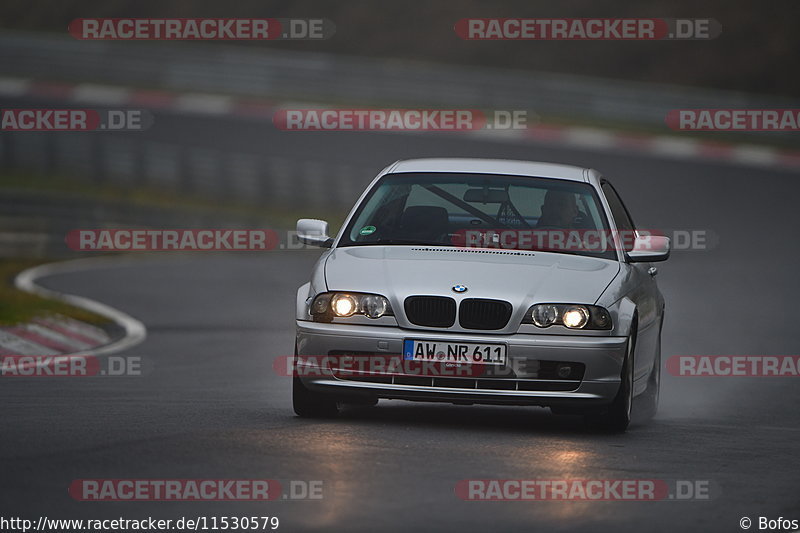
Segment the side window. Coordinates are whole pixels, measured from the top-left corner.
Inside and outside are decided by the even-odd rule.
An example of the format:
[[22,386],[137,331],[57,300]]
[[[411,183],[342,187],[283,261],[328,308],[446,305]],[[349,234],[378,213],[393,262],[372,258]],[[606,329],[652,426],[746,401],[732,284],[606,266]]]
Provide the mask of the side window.
[[610,207],[611,212],[616,224],[618,231],[622,232],[625,251],[628,252],[633,249],[633,243],[632,234],[635,229],[634,225],[621,199],[611,184],[607,181],[603,181],[601,187]]

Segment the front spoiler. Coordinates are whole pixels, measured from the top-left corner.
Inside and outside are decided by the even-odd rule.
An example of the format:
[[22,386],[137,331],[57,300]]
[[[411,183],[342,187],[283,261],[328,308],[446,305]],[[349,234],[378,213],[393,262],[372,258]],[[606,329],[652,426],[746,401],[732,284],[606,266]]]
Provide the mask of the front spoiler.
[[[336,324],[297,321],[297,352],[300,357],[298,373],[303,384],[311,390],[342,396],[370,396],[380,398],[463,403],[480,403],[514,405],[600,405],[610,403],[616,395],[620,385],[620,375],[628,341],[625,337],[562,335],[537,335],[521,334],[503,335],[451,333],[373,326]],[[331,351],[350,351],[388,355],[402,353],[402,345],[405,338],[416,338],[470,342],[502,342],[508,345],[509,362],[544,360],[581,362],[586,366],[583,380],[574,382],[574,390],[519,390],[479,388],[457,388],[452,386],[416,385],[393,383],[380,383],[350,379],[340,379],[327,369],[302,369],[303,356],[325,356]],[[532,376],[521,375],[516,378],[531,383],[546,382]]]

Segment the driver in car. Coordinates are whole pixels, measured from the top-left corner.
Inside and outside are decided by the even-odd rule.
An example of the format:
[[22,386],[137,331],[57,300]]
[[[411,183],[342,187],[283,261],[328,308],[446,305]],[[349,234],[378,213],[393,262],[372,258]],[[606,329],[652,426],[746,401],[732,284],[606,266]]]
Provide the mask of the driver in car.
[[550,190],[546,193],[544,202],[541,208],[541,216],[537,223],[537,228],[553,228],[568,229],[573,228],[575,220],[579,213],[578,207],[574,194],[570,192],[557,190]]

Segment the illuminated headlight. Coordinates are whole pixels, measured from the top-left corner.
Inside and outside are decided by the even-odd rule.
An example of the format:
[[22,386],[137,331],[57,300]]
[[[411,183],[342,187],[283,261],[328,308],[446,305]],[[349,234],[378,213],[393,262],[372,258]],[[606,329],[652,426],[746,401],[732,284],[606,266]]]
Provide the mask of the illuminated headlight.
[[387,299],[381,295],[371,294],[349,293],[334,292],[320,294],[315,298],[310,307],[310,313],[318,321],[328,321],[334,317],[349,317],[357,314],[366,316],[373,319],[377,319],[387,315],[392,315],[391,307]]
[[574,304],[537,304],[532,307],[524,322],[532,323],[538,327],[545,328],[554,325],[562,325],[571,329],[600,330],[612,330],[612,321],[607,310],[599,306]]
[[358,310],[358,303],[352,295],[346,294],[336,294],[331,300],[331,308],[335,316],[344,317],[352,316]]
[[584,327],[588,323],[589,315],[588,309],[581,306],[573,306],[565,311],[562,316],[562,322],[566,327],[574,329],[579,329]]

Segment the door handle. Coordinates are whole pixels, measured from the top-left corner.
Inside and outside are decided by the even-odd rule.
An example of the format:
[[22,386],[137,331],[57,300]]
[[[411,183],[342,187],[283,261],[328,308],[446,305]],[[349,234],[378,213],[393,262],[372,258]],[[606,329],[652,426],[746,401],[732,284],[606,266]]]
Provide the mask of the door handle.
[[658,273],[658,269],[655,267],[650,267],[647,271],[648,274],[652,277],[656,276]]

